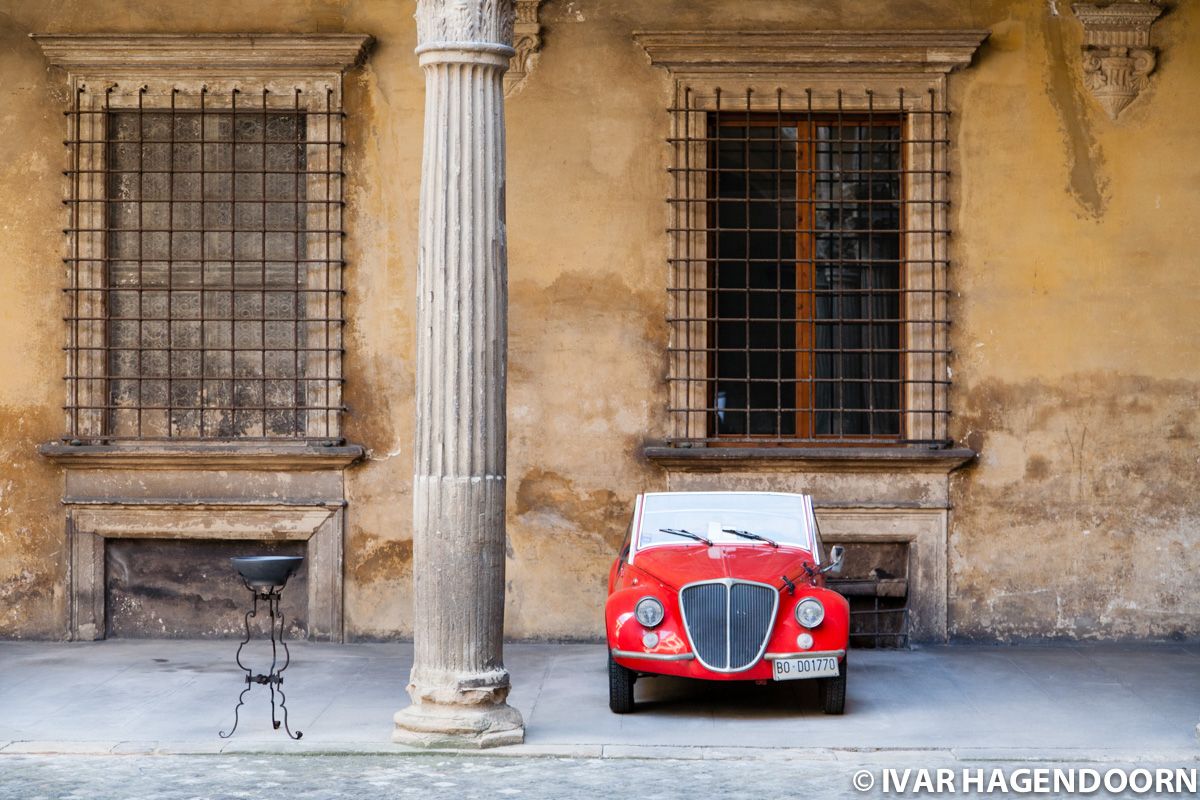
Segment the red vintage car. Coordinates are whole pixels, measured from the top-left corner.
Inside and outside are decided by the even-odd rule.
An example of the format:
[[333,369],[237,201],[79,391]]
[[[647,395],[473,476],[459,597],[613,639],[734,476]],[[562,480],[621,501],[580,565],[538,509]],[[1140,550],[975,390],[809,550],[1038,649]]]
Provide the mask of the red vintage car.
[[849,609],[846,599],[825,586],[825,574],[840,572],[843,548],[833,547],[826,561],[809,495],[757,492],[669,492],[638,495],[625,541],[611,569],[605,615],[609,656],[610,709],[617,714],[634,711],[634,684],[639,676],[669,675],[718,681],[818,679],[825,713],[842,714],[845,705]]

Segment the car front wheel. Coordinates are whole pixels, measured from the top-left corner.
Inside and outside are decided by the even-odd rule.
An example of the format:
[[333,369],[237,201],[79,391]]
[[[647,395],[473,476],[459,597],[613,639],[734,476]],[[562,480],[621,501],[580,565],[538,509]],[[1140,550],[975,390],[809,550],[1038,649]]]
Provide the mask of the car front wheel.
[[610,653],[608,659],[609,685],[609,703],[611,711],[618,714],[631,713],[634,709],[634,686],[636,679],[636,672],[617,664]]
[[826,678],[821,680],[821,697],[825,714],[840,715],[844,713],[847,679],[847,668],[848,658],[844,656],[840,666],[840,674],[833,678]]

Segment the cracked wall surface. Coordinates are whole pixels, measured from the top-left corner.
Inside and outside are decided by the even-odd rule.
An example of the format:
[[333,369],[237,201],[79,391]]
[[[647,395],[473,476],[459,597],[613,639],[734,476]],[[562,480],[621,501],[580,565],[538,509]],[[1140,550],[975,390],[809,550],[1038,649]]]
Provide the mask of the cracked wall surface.
[[[1200,433],[1200,318],[1193,312],[1200,281],[1195,265],[1196,187],[1199,183],[1200,5],[1177,3],[1153,28],[1161,59],[1148,89],[1113,123],[1081,88],[1078,23],[1046,0],[763,0],[549,1],[542,8],[544,43],[538,67],[508,106],[508,216],[510,287],[507,634],[519,638],[599,637],[607,571],[636,492],[666,488],[664,475],[639,455],[643,441],[665,435],[667,196],[668,75],[649,64],[630,36],[637,29],[852,29],[988,28],[992,33],[972,67],[951,77],[952,137],[953,435],[982,453],[978,463],[952,476],[949,551],[949,631],[961,637],[1162,637],[1200,634],[1200,600],[1190,588],[1200,565],[1196,438]],[[61,638],[66,631],[62,474],[33,448],[62,434],[62,256],[65,78],[48,67],[28,32],[346,31],[371,33],[378,42],[365,67],[347,75],[347,330],[345,435],[370,449],[369,459],[346,472],[345,615],[348,639],[411,635],[411,499],[416,232],[424,93],[411,6],[389,0],[215,0],[202,4],[165,4],[143,0],[0,0],[0,227],[5,239],[0,316],[0,574],[0,637]]]

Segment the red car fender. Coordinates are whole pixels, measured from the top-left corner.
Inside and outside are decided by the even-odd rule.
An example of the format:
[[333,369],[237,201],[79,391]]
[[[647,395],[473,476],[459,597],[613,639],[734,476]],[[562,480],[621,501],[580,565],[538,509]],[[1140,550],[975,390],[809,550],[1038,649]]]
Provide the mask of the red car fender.
[[[628,586],[613,593],[608,599],[605,610],[607,641],[610,650],[614,649],[630,652],[645,652],[663,654],[676,654],[689,652],[676,592],[657,583],[652,584],[648,582],[637,586]],[[663,604],[665,612],[663,622],[653,628],[643,627],[634,616],[634,608],[641,599],[651,595]],[[658,635],[658,643],[652,648],[646,647],[642,637],[649,631]]]
[[[820,586],[798,584],[794,597],[786,591],[781,592],[781,600],[774,631],[768,642],[766,653],[800,653],[796,640],[799,634],[807,632],[813,637],[813,645],[809,650],[814,652],[843,650],[847,648],[849,633],[849,604],[845,597],[834,591]],[[812,629],[805,628],[798,623],[795,616],[795,606],[807,597],[814,597],[821,602],[825,610],[825,616],[821,623]]]

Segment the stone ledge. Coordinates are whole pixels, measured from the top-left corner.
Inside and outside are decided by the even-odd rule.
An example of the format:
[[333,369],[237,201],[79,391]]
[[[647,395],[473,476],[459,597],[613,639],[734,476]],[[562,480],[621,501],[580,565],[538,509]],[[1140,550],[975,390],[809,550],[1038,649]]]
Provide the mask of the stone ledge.
[[55,464],[75,469],[144,469],[151,470],[176,469],[302,471],[344,469],[361,460],[365,454],[364,447],[357,445],[317,446],[304,444],[290,445],[223,444],[85,445],[73,445],[60,442],[49,442],[38,446],[38,453]]
[[973,461],[978,454],[967,448],[932,449],[927,448],[841,447],[703,447],[689,448],[648,445],[643,448],[643,454],[649,461],[668,469],[693,472],[748,471],[755,472],[792,471],[803,470],[837,472],[951,472]]

